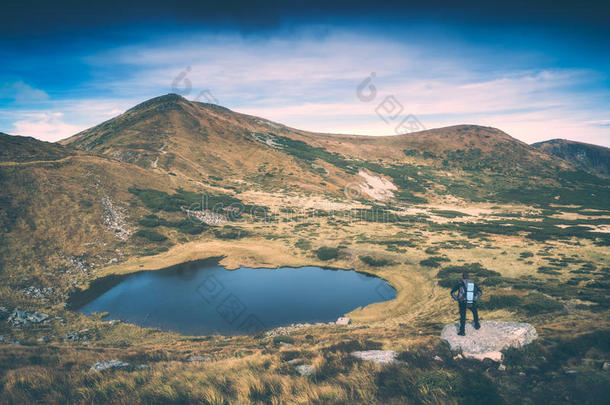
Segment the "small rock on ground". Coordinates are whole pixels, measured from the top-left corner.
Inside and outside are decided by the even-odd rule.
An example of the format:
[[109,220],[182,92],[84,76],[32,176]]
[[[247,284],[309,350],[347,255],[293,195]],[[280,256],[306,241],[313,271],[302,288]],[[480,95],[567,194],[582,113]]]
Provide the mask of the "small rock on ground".
[[386,364],[394,362],[396,359],[396,354],[394,351],[374,350],[369,350],[367,351],[359,351],[351,352],[351,355],[362,360],[369,361],[379,364]]
[[208,356],[192,355],[187,358],[188,363],[189,362],[202,362],[209,361],[212,359]]
[[302,376],[305,376],[310,375],[314,372],[314,368],[312,365],[306,364],[301,364],[296,367],[296,371]]
[[502,355],[501,350],[511,347],[519,348],[530,343],[538,337],[535,328],[531,325],[526,323],[485,321],[481,323],[481,327],[478,331],[468,322],[465,329],[466,336],[461,336],[457,335],[459,327],[457,324],[450,324],[445,326],[441,333],[441,338],[449,343],[452,350],[461,350],[464,357],[482,360],[487,358],[498,362],[502,360]]
[[110,361],[99,362],[95,364],[91,367],[91,370],[96,371],[103,371],[108,369],[119,368],[129,367],[130,365],[129,363],[123,362],[116,360],[108,360]]

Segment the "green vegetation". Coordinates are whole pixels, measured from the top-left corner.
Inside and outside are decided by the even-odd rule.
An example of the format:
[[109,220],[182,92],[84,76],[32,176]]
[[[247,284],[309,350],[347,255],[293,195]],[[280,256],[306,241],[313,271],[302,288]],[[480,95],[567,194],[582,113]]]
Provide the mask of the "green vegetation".
[[170,228],[174,228],[183,233],[194,235],[200,234],[206,229],[208,228],[207,224],[200,222],[190,218],[177,221],[168,221],[153,214],[150,214],[137,222],[142,226],[150,228],[161,226],[169,227]]
[[423,266],[437,268],[435,267],[440,267],[442,262],[447,262],[451,260],[447,258],[440,256],[432,256],[428,258],[420,261],[419,264]]
[[[522,233],[526,233],[525,237],[532,240],[543,242],[549,240],[565,240],[573,237],[591,240],[597,245],[602,246],[610,246],[610,234],[595,232],[590,232],[590,228],[580,225],[601,225],[606,223],[607,219],[573,221],[547,217],[540,221],[508,220],[480,222],[472,222],[441,224],[430,224],[430,227],[435,230],[454,230],[459,232],[470,238],[480,238],[485,234],[507,235],[516,236]],[[556,225],[570,225],[563,228]]]
[[311,248],[311,242],[305,239],[300,239],[295,243],[295,247],[296,247],[302,250],[309,251]]
[[546,206],[550,204],[559,203],[566,205],[579,205],[586,208],[607,209],[607,205],[604,201],[610,201],[610,180],[600,178],[581,171],[572,172],[566,171],[559,174],[560,187],[542,186],[534,184],[519,188],[502,190],[497,192],[495,199],[500,202],[517,202],[541,206]]
[[275,336],[273,339],[273,343],[277,345],[278,345],[281,343],[294,344],[295,342],[294,338],[293,338],[289,336],[279,335],[280,336]]
[[152,242],[162,242],[168,239],[167,238],[167,237],[157,232],[149,230],[141,229],[134,234],[134,236],[144,238]]
[[526,296],[524,301],[521,306],[527,313],[530,316],[561,310],[563,309],[563,305],[559,302],[542,294],[538,293],[531,293]]
[[337,258],[339,253],[339,249],[334,247],[328,247],[325,246],[318,248],[315,252],[318,258],[325,261]]
[[480,309],[492,310],[505,309],[513,311],[523,311],[528,316],[533,316],[562,310],[564,305],[554,299],[548,297],[540,293],[533,292],[526,295],[503,294],[499,295],[490,295],[487,299],[483,298],[479,303]]
[[244,204],[237,198],[227,195],[215,195],[198,193],[181,189],[177,189],[175,193],[171,195],[162,191],[150,189],[141,189],[134,187],[130,187],[129,191],[136,196],[143,202],[145,206],[155,211],[163,210],[169,212],[178,212],[187,209],[196,211],[203,210],[209,210],[219,213],[223,213],[230,219],[239,219],[243,213],[248,213],[254,215],[258,213],[266,213],[269,208],[260,206],[248,204]]
[[504,294],[500,295],[491,295],[487,298],[483,298],[478,302],[479,308],[489,310],[507,309],[511,310],[516,310],[521,305],[523,301],[523,297],[517,295]]
[[447,218],[451,218],[464,217],[470,216],[470,215],[459,211],[449,210],[440,210],[435,209],[431,210],[431,212],[439,216]]
[[496,285],[497,281],[501,276],[498,272],[484,268],[480,263],[471,263],[458,266],[459,265],[445,267],[438,271],[437,275],[438,283],[441,287],[451,288],[460,280],[463,272],[468,272],[471,278],[476,279],[480,286],[487,285]]
[[385,259],[378,259],[371,256],[360,256],[359,259],[368,265],[374,267],[379,267],[388,265],[390,263],[389,260]]
[[409,149],[411,150],[403,150],[403,154],[404,152],[405,156],[407,156],[411,157],[412,156],[417,156],[419,155],[419,151],[414,149]]
[[357,172],[356,168],[353,166],[353,162],[346,159],[341,154],[329,152],[323,148],[318,147],[314,147],[305,142],[277,135],[271,132],[266,133],[268,134],[256,133],[255,137],[264,141],[269,140],[285,152],[296,157],[297,158],[312,162],[318,159],[325,161],[352,174]]
[[225,225],[220,229],[214,229],[214,234],[216,238],[223,239],[237,239],[245,237],[248,235],[248,231],[234,226],[229,225]]

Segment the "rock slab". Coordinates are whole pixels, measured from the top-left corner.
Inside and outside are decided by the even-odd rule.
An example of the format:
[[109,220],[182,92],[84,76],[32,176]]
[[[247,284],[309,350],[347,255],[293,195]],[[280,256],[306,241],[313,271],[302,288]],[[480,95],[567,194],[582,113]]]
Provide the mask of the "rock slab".
[[452,350],[461,350],[464,357],[482,360],[486,358],[496,361],[502,361],[502,355],[501,350],[512,347],[518,348],[526,345],[535,340],[538,336],[534,327],[529,323],[507,322],[483,321],[479,330],[474,329],[473,325],[467,322],[465,330],[466,336],[458,336],[459,324],[449,324],[444,327],[441,333],[441,339],[448,342]]
[[130,367],[130,363],[123,362],[116,360],[108,360],[110,361],[99,362],[93,365],[91,368],[92,371],[98,371],[98,372],[110,369]]
[[357,351],[351,352],[351,355],[362,360],[369,361],[379,364],[388,364],[394,362],[396,359],[396,354],[394,351],[374,350],[369,350],[367,351]]
[[349,325],[351,321],[350,318],[346,317],[341,317],[337,319],[336,324],[337,325]]

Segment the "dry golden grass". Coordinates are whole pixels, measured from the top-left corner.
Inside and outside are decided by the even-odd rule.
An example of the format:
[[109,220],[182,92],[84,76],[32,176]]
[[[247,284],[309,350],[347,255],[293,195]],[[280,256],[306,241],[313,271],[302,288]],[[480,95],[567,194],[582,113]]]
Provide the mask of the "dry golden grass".
[[[13,305],[59,315],[67,320],[66,326],[55,322],[47,327],[17,330],[0,329],[0,334],[7,334],[31,346],[0,346],[2,403],[28,403],[34,399],[46,403],[266,403],[381,403],[378,378],[384,367],[353,361],[347,354],[340,352],[327,353],[328,348],[345,341],[374,341],[384,349],[404,352],[439,344],[439,325],[457,321],[457,310],[446,289],[438,286],[435,277],[437,270],[421,266],[418,262],[431,256],[425,249],[448,241],[465,239],[457,233],[432,231],[425,224],[415,223],[404,226],[386,223],[366,223],[353,221],[335,225],[325,217],[314,216],[286,222],[244,222],[237,224],[251,233],[247,238],[229,241],[215,239],[209,233],[181,242],[176,231],[167,234],[175,244],[166,252],[153,256],[128,255],[128,259],[116,265],[93,268],[87,276],[60,278],[39,262],[30,266],[18,265],[10,270],[12,284],[0,286],[0,297]],[[65,292],[76,280],[79,287],[85,287],[94,279],[112,274],[124,274],[144,270],[156,270],[179,263],[223,255],[221,264],[229,268],[321,265],[360,271],[384,278],[397,290],[396,299],[356,309],[348,314],[355,324],[350,327],[314,326],[293,332],[294,348],[281,348],[272,339],[250,336],[197,338],[125,324],[110,325],[98,316],[89,317],[65,310],[59,301],[42,305],[27,298],[13,286],[23,277],[34,277],[43,281],[64,283]],[[57,249],[74,254],[125,249],[113,236],[100,230],[101,207],[93,207],[77,217],[69,214],[81,210],[74,206],[76,185],[64,195],[45,193],[60,176],[69,174],[81,181],[91,181],[86,172],[99,163],[109,177],[138,176],[142,187],[157,188],[154,176],[143,177],[128,173],[127,164],[91,159],[90,166],[76,169],[67,162],[65,172],[51,173],[45,169],[45,163],[31,165],[39,179],[41,193],[31,195],[40,210],[35,238],[52,237]],[[473,247],[455,249],[439,248],[434,255],[446,256],[452,265],[476,262],[511,278],[529,275],[545,278],[536,271],[547,261],[536,253],[547,248],[553,258],[577,253],[581,259],[603,266],[610,262],[608,250],[584,240],[578,247],[564,242],[535,242],[519,236],[501,237],[488,236],[488,241],[471,240]],[[556,337],[608,326],[607,311],[593,313],[582,308],[527,320],[535,325],[543,337]],[[308,196],[299,195],[283,200],[277,193],[247,192],[248,201],[278,209],[286,204],[299,206]],[[452,393],[425,383],[417,383],[415,390],[419,403],[457,403]],[[147,365],[149,369],[96,373],[89,371],[92,363],[114,359]],[[300,377],[283,357],[290,350],[298,351],[298,355],[321,372],[311,377]],[[343,246],[339,258],[330,262],[320,261],[311,251],[322,246]],[[522,314],[507,310],[481,311],[482,318],[488,320],[524,320]],[[66,332],[89,328],[94,336],[87,344],[62,342]],[[10,241],[15,257],[31,255],[32,247],[18,245],[27,231],[23,225]],[[389,239],[413,239],[416,246],[400,246],[398,251],[389,250],[378,242]],[[116,201],[128,201],[132,198],[123,185],[113,184],[107,190]],[[381,267],[368,266],[358,258],[365,255],[387,259],[392,263]],[[191,354],[211,356],[212,362],[189,363],[184,360]],[[133,219],[143,214],[141,208],[127,205],[125,209]],[[483,205],[467,213],[474,215],[489,213],[490,208]],[[573,266],[563,269],[556,278],[566,282]],[[176,187],[188,183],[180,174],[171,180]],[[48,256],[44,264],[60,266],[61,260]],[[308,250],[295,247],[302,238],[312,245]],[[39,344],[35,340],[42,335],[51,337],[51,343]],[[533,257],[523,260],[519,256],[526,251],[535,253]],[[313,203],[324,204],[333,198],[321,197]],[[459,205],[441,208],[466,211]],[[97,238],[98,244],[88,248],[87,243]],[[347,208],[344,201],[334,208]],[[96,191],[91,195],[98,199],[101,194]],[[305,222],[312,223],[309,227],[298,226]],[[64,213],[56,207],[69,207]]]

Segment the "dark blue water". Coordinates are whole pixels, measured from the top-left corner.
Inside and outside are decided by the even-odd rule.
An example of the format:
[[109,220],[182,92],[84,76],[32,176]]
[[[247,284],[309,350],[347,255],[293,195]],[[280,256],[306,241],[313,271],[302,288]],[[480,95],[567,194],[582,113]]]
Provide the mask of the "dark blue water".
[[115,277],[105,283],[98,283],[89,290],[82,292],[77,300],[73,300],[72,307],[85,314],[108,312],[110,318],[116,319],[146,327],[153,327],[189,335],[226,334],[253,334],[268,329],[293,323],[334,321],[348,312],[375,302],[390,300],[395,297],[395,290],[384,280],[353,271],[323,269],[318,267],[264,269],[240,268],[236,270],[227,270],[213,261],[208,260],[175,266],[164,270],[139,272],[125,277]]

